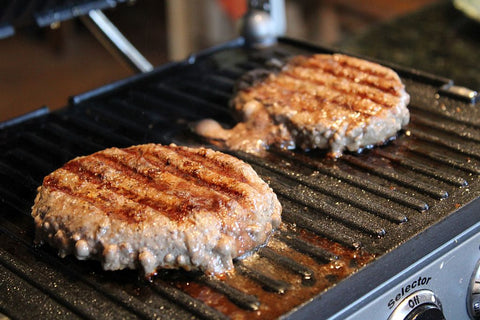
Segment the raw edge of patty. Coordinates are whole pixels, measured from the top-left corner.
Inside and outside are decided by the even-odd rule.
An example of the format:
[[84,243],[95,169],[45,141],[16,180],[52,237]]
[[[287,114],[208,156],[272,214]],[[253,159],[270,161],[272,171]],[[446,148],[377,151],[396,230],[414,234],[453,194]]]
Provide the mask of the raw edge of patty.
[[[188,270],[201,270],[208,274],[221,274],[233,269],[233,259],[264,244],[281,221],[281,206],[272,190],[255,172],[250,165],[232,156],[208,149],[149,144],[122,149],[110,148],[91,155],[77,158],[45,177],[43,185],[39,188],[32,210],[35,224],[37,244],[45,242],[58,249],[61,257],[73,253],[79,260],[90,259],[100,260],[104,270],[113,270],[141,268],[147,276],[154,274],[157,268],[182,268]],[[175,211],[162,212],[149,202],[150,194],[152,199],[165,199],[183,208],[181,217],[175,216]],[[158,160],[182,170],[179,180],[167,180],[173,176],[169,170],[159,170],[153,163]],[[122,166],[130,167],[128,176],[117,175],[115,165],[101,165],[101,159],[118,159]],[[173,187],[153,193],[156,182],[162,183],[163,178]],[[148,180],[152,181],[151,187],[142,186]],[[207,184],[197,181],[197,177],[203,177]],[[137,185],[132,176],[139,175]],[[178,158],[178,153],[186,156],[183,160]],[[123,213],[116,215],[115,210],[119,210]],[[121,190],[112,193],[108,189]],[[136,203],[144,204],[137,208]]]

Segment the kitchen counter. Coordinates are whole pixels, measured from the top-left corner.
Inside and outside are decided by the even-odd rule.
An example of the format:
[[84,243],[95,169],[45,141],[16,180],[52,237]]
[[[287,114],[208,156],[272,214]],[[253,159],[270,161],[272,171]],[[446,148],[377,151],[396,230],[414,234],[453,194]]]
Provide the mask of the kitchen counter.
[[441,1],[432,5],[425,7],[419,11],[373,27],[361,34],[348,39],[336,46],[343,51],[374,58],[425,71],[452,79],[456,85],[467,87],[480,92],[480,23],[472,20],[456,9],[450,1]]

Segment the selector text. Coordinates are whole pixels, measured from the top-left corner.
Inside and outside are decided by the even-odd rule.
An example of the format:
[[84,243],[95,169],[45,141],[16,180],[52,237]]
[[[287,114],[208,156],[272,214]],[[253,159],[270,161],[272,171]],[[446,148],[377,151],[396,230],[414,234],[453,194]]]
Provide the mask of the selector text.
[[404,298],[404,296],[411,292],[415,291],[419,289],[419,287],[428,285],[431,279],[431,277],[419,277],[419,278],[404,286],[401,289],[393,298],[388,301],[388,308],[391,309],[400,301]]

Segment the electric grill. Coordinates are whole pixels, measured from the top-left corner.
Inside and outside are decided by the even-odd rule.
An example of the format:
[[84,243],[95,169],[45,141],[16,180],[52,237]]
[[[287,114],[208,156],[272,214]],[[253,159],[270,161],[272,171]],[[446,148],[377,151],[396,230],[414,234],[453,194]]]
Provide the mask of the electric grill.
[[52,112],[45,108],[0,124],[0,208],[0,273],[0,312],[13,319],[42,318],[125,318],[264,319],[277,318],[300,319],[411,319],[415,316],[454,319],[465,319],[479,314],[479,283],[480,201],[480,111],[475,92],[455,86],[452,80],[381,62],[399,72],[411,97],[411,123],[393,142],[358,154],[348,153],[336,160],[327,159],[322,151],[307,152],[272,150],[264,157],[225,150],[250,163],[276,192],[283,206],[283,225],[267,245],[245,259],[236,261],[234,273],[218,279],[191,272],[164,269],[148,282],[133,270],[103,271],[98,262],[57,257],[56,249],[33,246],[34,231],[30,208],[43,177],[76,156],[86,155],[108,147],[125,147],[149,142],[214,146],[190,132],[190,124],[205,118],[213,118],[227,126],[234,126],[235,120],[228,105],[236,80],[246,71],[265,66],[273,58],[284,58],[296,54],[329,53],[333,50],[285,38],[263,48],[253,47],[240,38],[191,56],[183,61],[163,65],[152,70],[73,97],[65,108]]

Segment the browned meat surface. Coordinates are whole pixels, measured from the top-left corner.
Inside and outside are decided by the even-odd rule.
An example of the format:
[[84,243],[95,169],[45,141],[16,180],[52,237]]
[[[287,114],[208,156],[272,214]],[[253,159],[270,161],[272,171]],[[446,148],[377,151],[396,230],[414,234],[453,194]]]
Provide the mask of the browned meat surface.
[[232,101],[235,109],[242,117],[243,121],[231,130],[222,130],[208,122],[201,122],[196,131],[206,137],[221,140],[230,148],[256,152],[271,145],[293,148],[297,147],[306,150],[316,148],[329,150],[332,156],[340,156],[345,149],[352,151],[383,143],[398,133],[409,121],[409,112],[406,107],[409,102],[409,97],[399,77],[393,70],[374,63],[340,54],[319,54],[311,56],[298,56],[293,58],[277,73],[272,73],[263,79],[255,81],[250,85],[241,87]]
[[208,149],[148,144],[122,149],[112,148],[72,160],[46,177],[39,191],[31,211],[35,221],[37,242],[46,242],[59,249],[61,257],[72,253],[79,259],[99,259],[106,270],[141,267],[147,275],[154,274],[157,268],[170,268],[199,269],[209,274],[220,274],[232,269],[234,259],[265,243],[273,231],[280,223],[281,206],[273,192],[249,165],[234,157]]

